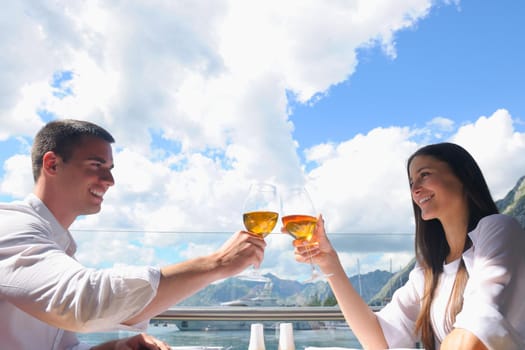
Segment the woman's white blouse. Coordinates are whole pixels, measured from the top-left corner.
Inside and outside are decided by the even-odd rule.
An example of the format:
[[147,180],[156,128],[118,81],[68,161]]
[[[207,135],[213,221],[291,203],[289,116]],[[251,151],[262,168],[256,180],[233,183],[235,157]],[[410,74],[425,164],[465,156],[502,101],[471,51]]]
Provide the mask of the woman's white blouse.
[[448,303],[454,284],[456,275],[458,270],[461,259],[458,259],[450,263],[443,265],[443,272],[439,279],[438,285],[431,308],[431,317],[437,342],[441,343],[447,334],[446,327],[444,321],[446,316]]
[[[473,246],[462,255],[469,277],[464,293],[464,302],[462,311],[457,315],[454,327],[468,330],[478,337],[489,349],[525,349],[525,232],[516,220],[506,215],[496,214],[481,219],[476,228],[469,233]],[[394,293],[392,301],[376,314],[390,347],[413,347],[420,337],[414,332],[424,286],[423,269],[417,265],[410,274],[408,282]],[[434,328],[442,329],[444,312],[433,309],[432,319]],[[451,293],[447,283],[439,285],[447,290]],[[438,293],[444,293],[443,289]]]

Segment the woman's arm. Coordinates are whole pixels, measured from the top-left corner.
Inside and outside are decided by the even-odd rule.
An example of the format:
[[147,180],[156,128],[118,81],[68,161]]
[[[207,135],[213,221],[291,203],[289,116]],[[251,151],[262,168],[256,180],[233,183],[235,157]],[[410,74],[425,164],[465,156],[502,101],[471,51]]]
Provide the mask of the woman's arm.
[[[366,349],[384,349],[388,348],[382,329],[376,316],[366,303],[352,286],[341,264],[336,251],[333,248],[326,235],[324,227],[324,221],[321,214],[318,219],[316,230],[314,234],[314,240],[320,243],[316,246],[307,248],[312,255],[314,262],[320,267],[324,274],[329,275],[328,281],[336,298],[347,323],[362,345]],[[295,257],[298,262],[309,262],[308,252],[299,241],[294,241],[295,251]]]
[[463,254],[469,277],[464,293],[463,307],[456,317],[455,328],[466,330],[475,335],[489,348],[500,349],[525,349],[525,315],[523,305],[523,295],[525,295],[525,257],[523,253],[525,249],[525,233],[516,220],[505,215],[498,214],[483,218],[475,229],[469,233],[473,246]]

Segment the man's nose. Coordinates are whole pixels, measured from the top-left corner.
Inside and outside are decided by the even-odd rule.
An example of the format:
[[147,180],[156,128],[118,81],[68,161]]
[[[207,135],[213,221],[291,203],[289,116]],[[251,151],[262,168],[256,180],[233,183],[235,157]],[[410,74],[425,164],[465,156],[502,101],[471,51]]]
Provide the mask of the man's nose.
[[110,170],[108,170],[103,173],[101,177],[103,179],[101,180],[105,182],[109,185],[107,186],[113,186],[115,182],[114,179],[114,178]]

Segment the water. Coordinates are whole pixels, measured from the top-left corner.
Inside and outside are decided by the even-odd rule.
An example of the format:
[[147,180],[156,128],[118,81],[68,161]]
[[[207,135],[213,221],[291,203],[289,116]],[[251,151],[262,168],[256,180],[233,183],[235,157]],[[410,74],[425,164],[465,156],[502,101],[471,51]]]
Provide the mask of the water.
[[[162,340],[172,346],[189,346],[193,345],[204,346],[220,346],[234,350],[245,350],[248,348],[249,336],[249,330],[229,331],[179,331],[171,327],[152,327],[150,326],[146,332]],[[341,347],[362,349],[359,343],[349,329],[337,329],[306,330],[294,330],[294,338],[296,349],[301,350],[308,346],[325,347]],[[82,342],[94,345],[117,338],[123,338],[134,335],[136,333],[120,331],[116,332],[85,334],[79,334],[78,337]],[[264,334],[266,350],[277,350],[278,344],[278,330],[265,329]]]

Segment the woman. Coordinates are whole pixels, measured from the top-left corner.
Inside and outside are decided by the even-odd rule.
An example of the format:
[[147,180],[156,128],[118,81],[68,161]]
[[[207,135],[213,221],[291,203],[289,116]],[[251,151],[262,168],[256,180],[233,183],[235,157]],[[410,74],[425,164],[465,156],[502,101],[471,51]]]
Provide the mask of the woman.
[[[400,347],[412,347],[419,341],[427,350],[440,349],[525,349],[525,308],[523,300],[525,293],[525,233],[514,218],[499,214],[480,169],[470,154],[460,146],[450,143],[440,143],[421,148],[409,158],[407,168],[416,224],[415,250],[417,263],[406,284],[395,292],[391,302],[375,314],[351,285],[337,256],[325,233],[323,220],[320,215],[315,235],[319,242],[318,247],[310,251],[323,272],[331,275],[328,280],[348,324],[365,349],[380,349]],[[296,245],[295,252],[297,261],[308,262],[308,255],[300,245]]]

